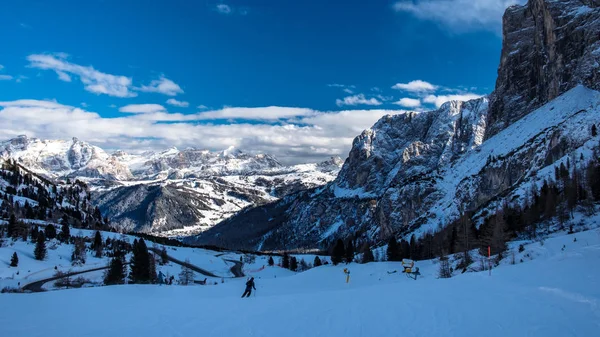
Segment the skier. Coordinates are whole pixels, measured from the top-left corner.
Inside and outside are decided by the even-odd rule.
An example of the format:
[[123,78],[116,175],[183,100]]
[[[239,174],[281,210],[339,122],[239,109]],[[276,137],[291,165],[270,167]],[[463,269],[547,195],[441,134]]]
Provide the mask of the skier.
[[253,277],[251,277],[246,283],[246,287],[245,291],[242,296],[242,298],[246,297],[250,297],[251,293],[252,293],[252,289],[256,290]]
[[159,271],[158,278],[159,285],[163,285],[165,280],[164,274],[161,272],[163,271]]

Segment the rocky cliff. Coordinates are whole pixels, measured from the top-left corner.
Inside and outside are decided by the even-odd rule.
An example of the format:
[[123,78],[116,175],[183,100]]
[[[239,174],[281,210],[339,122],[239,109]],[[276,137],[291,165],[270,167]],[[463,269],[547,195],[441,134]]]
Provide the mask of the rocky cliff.
[[600,0],[531,0],[524,6],[513,6],[508,8],[503,18],[503,45],[495,92],[491,96],[490,110],[486,138],[489,138],[532,111],[577,85],[581,84],[596,90],[600,89]]

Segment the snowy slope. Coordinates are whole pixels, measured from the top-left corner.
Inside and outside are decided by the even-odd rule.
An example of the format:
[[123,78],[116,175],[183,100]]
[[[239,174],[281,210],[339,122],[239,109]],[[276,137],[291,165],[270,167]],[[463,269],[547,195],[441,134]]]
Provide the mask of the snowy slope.
[[[490,277],[487,272],[459,274],[450,279],[436,279],[435,273],[437,269],[434,261],[419,262],[424,277],[414,281],[401,274],[387,272],[401,268],[398,263],[372,263],[365,265],[324,266],[294,275],[257,278],[257,296],[241,300],[245,279],[231,280],[216,285],[187,287],[168,286],[118,286],[60,291],[28,295],[12,294],[0,295],[3,304],[0,308],[0,334],[13,337],[64,336],[66,329],[74,336],[186,336],[198,334],[209,336],[423,336],[531,336],[550,337],[575,336],[594,337],[600,327],[600,269],[589,267],[600,263],[600,234],[596,229],[571,235],[564,235],[546,240],[542,246],[537,242],[526,246],[526,251],[543,250],[535,260],[496,268]],[[346,284],[342,268],[350,268],[351,282]],[[68,326],[56,322],[64,322],[64,317],[69,317]],[[63,303],[68,304],[55,311],[55,307]],[[102,317],[104,324],[98,324],[97,317]]]

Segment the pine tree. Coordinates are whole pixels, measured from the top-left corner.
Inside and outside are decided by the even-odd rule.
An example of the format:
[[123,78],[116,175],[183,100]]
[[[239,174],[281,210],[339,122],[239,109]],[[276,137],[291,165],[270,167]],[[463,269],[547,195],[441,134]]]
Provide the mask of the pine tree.
[[361,248],[362,258],[362,263],[367,263],[372,262],[374,261],[374,257],[369,245],[366,241]]
[[416,259],[417,250],[417,246],[415,234],[411,235],[410,244],[410,251],[409,258],[412,259]]
[[320,256],[315,256],[314,263],[313,262],[314,267],[318,267],[322,265],[322,262],[320,258],[318,257]]
[[149,283],[152,278],[150,274],[150,258],[147,247],[143,238],[138,241],[134,239],[133,251],[133,255],[130,262],[131,273],[130,274],[130,279],[132,283]]
[[274,264],[274,260],[272,256],[269,256],[268,263],[269,266],[273,266]]
[[453,225],[452,224],[452,229],[450,238],[449,249],[450,254],[454,254],[456,250],[456,247],[458,238],[458,234],[457,227]]
[[299,263],[299,270],[301,271],[305,271],[309,269],[310,269],[310,267],[304,259],[301,259]]
[[37,241],[36,246],[34,252],[34,256],[36,260],[44,260],[46,256],[46,253],[45,236],[43,232],[40,232],[37,238]]
[[286,253],[285,252],[282,258],[282,261],[281,266],[284,268],[289,269],[290,267],[290,259],[288,254]]
[[64,223],[63,225],[62,223],[60,239],[63,242],[69,242],[70,236],[70,228],[68,224],[69,223]]
[[95,250],[95,257],[100,258],[102,257],[103,249],[103,241],[101,233],[98,231],[96,231],[94,239],[92,248]]
[[10,266],[13,267],[17,267],[19,261],[18,256],[16,252],[14,252],[11,258]]
[[347,246],[346,244],[345,253],[345,260],[346,264],[353,262],[354,258],[355,251],[353,241],[351,240],[349,240]]
[[16,238],[18,234],[16,228],[17,223],[16,218],[14,214],[11,214],[8,222],[7,229],[7,236],[10,238]]
[[96,230],[95,235],[94,233],[94,238],[92,243],[91,248],[94,249],[98,246],[103,246],[104,244],[102,236],[99,230]]
[[35,243],[39,234],[39,230],[37,226],[33,227],[32,227],[30,235],[31,241],[33,243]]
[[290,268],[288,268],[292,271],[297,271],[298,267],[298,263],[296,257],[292,256],[290,259]]
[[335,265],[341,263],[345,255],[345,247],[343,241],[340,239],[338,239],[335,246],[334,246],[331,257],[332,263]]
[[390,261],[401,261],[402,259],[400,255],[398,244],[396,240],[395,236],[391,236],[388,242],[387,253],[387,260]]
[[491,255],[501,254],[503,252],[507,249],[506,243],[508,238],[505,231],[506,224],[503,217],[503,211],[499,210],[498,212],[482,225],[480,239],[482,245],[480,249],[480,253],[483,257],[488,255],[488,247],[490,247]]
[[600,165],[594,160],[590,161],[586,170],[587,185],[588,185],[591,191],[592,196],[595,201],[600,201]]
[[55,226],[52,224],[48,224],[45,229],[45,236],[50,240],[56,238],[57,234]]
[[115,251],[114,255],[110,262],[109,267],[110,267],[107,271],[105,275],[104,282],[107,285],[125,284],[125,278],[126,274],[124,254],[120,251]]
[[168,256],[166,248],[163,246],[161,250],[161,264],[164,265],[168,264],[169,260],[168,261]]

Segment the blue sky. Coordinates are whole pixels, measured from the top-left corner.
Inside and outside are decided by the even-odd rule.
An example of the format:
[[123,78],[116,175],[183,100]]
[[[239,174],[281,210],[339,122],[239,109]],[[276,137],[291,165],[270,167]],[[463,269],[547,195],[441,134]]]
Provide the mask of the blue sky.
[[[4,128],[0,126],[0,138],[8,138],[19,132],[38,137],[69,138],[78,132],[72,127],[63,129],[49,118],[61,108],[73,120],[73,113],[90,114],[73,123],[107,124],[106,129],[87,129],[81,138],[111,149],[122,148],[133,151],[172,146],[193,146],[215,150],[235,146],[258,152],[272,152],[291,162],[311,160],[331,155],[346,155],[351,139],[386,113],[397,113],[404,109],[426,110],[435,108],[448,99],[472,98],[493,91],[501,45],[500,25],[503,9],[514,2],[510,0],[333,1],[249,0],[214,1],[150,0],[27,1],[3,1],[0,5],[0,49],[0,121],[4,112]],[[26,116],[35,111],[44,122],[36,127],[20,124],[6,116],[17,109]],[[317,124],[316,118],[325,119],[344,130],[334,128],[312,144],[307,139],[316,137],[310,130],[331,127],[327,124]],[[148,129],[137,133],[112,131],[111,124],[126,124],[134,121]],[[169,136],[169,127],[180,132],[201,133],[199,137]],[[276,128],[283,137],[305,137],[302,141],[272,139]],[[219,139],[206,142],[208,135]]]

